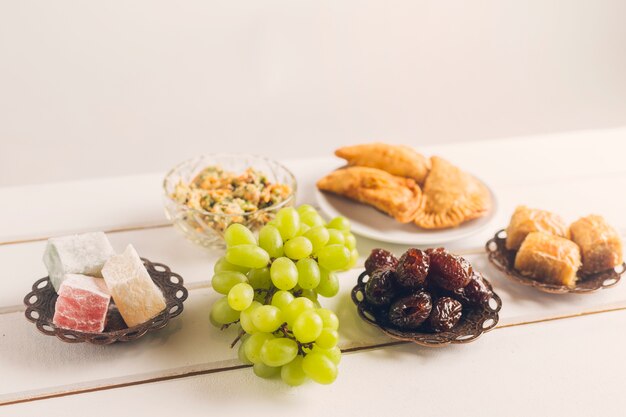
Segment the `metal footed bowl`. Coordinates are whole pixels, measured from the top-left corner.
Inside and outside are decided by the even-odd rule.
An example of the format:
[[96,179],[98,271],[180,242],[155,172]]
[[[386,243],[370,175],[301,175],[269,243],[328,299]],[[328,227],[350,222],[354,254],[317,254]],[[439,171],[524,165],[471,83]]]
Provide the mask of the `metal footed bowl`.
[[146,259],[142,258],[148,272],[154,282],[161,290],[166,300],[166,309],[149,321],[129,328],[126,325],[114,303],[109,306],[105,328],[102,333],[89,333],[60,328],[53,324],[53,319],[56,301],[58,296],[48,277],[40,279],[33,284],[32,291],[25,296],[24,301],[26,308],[25,314],[27,319],[35,324],[38,330],[46,335],[55,336],[65,342],[72,343],[85,342],[98,345],[105,345],[117,342],[125,342],[137,339],[149,332],[159,330],[166,326],[171,319],[183,312],[183,302],[188,298],[188,292],[183,285],[183,280],[181,276],[171,271],[169,267],[163,264],[153,263]]
[[489,261],[510,279],[518,283],[532,287],[544,292],[558,294],[572,293],[583,294],[587,294],[602,289],[613,287],[620,281],[621,276],[626,270],[626,262],[613,269],[594,274],[586,274],[578,273],[578,279],[574,287],[570,287],[562,285],[551,284],[529,277],[523,275],[514,268],[515,258],[517,251],[510,250],[506,249],[506,232],[504,229],[497,232],[494,237],[487,242],[485,247],[488,254]]
[[[499,312],[502,306],[502,302],[499,296],[494,292],[488,303],[482,306],[464,308],[462,317],[458,324],[449,331],[437,333],[417,330],[408,331],[399,329],[389,322],[384,315],[376,314],[376,310],[365,301],[364,292],[365,285],[368,274],[364,272],[359,276],[357,285],[352,289],[351,297],[357,308],[359,316],[368,323],[378,328],[391,337],[398,340],[412,342],[419,345],[430,347],[438,347],[453,344],[469,343],[475,340],[485,333],[496,327],[499,319]],[[485,280],[491,289],[491,284]]]

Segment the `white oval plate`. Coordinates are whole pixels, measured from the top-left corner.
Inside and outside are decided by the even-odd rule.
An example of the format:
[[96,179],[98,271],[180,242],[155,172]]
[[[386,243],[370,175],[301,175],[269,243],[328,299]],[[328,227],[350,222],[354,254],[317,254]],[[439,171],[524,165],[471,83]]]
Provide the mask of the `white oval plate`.
[[316,200],[323,212],[330,217],[343,216],[350,220],[352,232],[365,237],[384,242],[411,245],[429,245],[453,241],[465,238],[474,234],[485,228],[495,216],[497,209],[497,202],[492,189],[485,185],[489,190],[492,200],[492,206],[489,212],[483,217],[464,223],[458,227],[438,230],[429,230],[420,228],[412,223],[403,224],[396,221],[391,217],[379,211],[368,205],[359,203],[350,199],[316,189]]

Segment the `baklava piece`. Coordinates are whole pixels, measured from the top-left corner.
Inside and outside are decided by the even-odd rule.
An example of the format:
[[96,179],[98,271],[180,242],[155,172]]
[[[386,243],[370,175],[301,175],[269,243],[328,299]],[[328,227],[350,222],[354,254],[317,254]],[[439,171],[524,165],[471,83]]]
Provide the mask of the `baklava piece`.
[[543,282],[571,287],[575,285],[577,278],[577,272],[581,264],[581,258],[578,246],[573,242],[565,238],[542,232],[532,232],[527,235],[516,255],[515,262],[515,267],[521,274]]
[[586,274],[592,274],[608,270],[620,265],[623,261],[623,246],[619,235],[615,229],[608,224],[602,216],[596,215],[591,215],[580,219],[573,223],[570,227],[571,238],[580,248],[582,259],[582,272]]
[[506,248],[509,250],[518,250],[522,244],[527,235],[532,232],[543,232],[566,238],[569,237],[567,225],[561,217],[551,212],[543,210],[529,208],[525,206],[518,206],[512,216],[509,224],[507,228]]

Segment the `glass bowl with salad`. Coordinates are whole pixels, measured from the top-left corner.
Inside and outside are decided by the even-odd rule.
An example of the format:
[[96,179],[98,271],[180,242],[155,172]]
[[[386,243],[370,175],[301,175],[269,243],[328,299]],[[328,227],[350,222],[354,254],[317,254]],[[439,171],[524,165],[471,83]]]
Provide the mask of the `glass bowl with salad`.
[[254,231],[259,229],[273,218],[280,208],[294,205],[297,187],[295,177],[287,168],[277,162],[264,157],[240,154],[215,154],[199,156],[181,163],[173,168],[166,176],[163,183],[165,211],[167,218],[193,242],[209,248],[224,248],[224,231],[231,223],[241,223]]

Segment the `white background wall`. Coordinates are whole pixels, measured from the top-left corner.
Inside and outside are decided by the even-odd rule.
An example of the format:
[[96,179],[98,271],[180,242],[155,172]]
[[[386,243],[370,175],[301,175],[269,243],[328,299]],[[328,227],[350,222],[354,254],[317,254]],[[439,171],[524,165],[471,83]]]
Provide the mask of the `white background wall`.
[[197,154],[219,151],[248,151],[278,158],[327,154],[341,144],[379,139],[414,144],[482,139],[546,132],[626,125],[626,2],[622,0],[477,0],[473,1],[413,0],[310,0],[136,1],[0,0],[0,186],[165,170],[178,161]]

